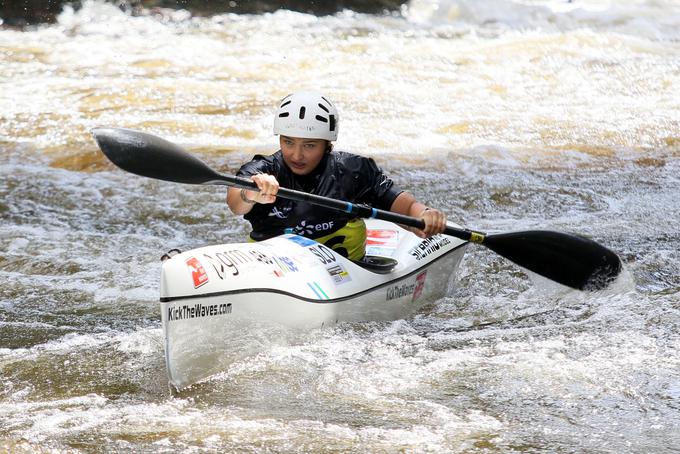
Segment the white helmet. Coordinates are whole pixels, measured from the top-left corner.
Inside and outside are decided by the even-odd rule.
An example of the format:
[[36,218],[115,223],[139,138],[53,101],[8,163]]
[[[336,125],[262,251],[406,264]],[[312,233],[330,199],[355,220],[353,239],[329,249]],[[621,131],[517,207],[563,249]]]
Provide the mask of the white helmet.
[[333,141],[337,140],[339,118],[337,110],[329,100],[318,92],[310,91],[301,91],[289,95],[282,99],[276,112],[274,120],[274,134],[292,137],[322,139]]

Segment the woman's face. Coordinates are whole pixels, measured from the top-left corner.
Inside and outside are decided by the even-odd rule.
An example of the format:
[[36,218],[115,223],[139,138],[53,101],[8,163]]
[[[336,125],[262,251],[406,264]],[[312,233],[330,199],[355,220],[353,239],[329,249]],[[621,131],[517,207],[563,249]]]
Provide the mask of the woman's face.
[[306,175],[313,171],[322,159],[326,151],[328,141],[320,139],[296,138],[280,135],[280,145],[282,152],[284,161],[295,175]]

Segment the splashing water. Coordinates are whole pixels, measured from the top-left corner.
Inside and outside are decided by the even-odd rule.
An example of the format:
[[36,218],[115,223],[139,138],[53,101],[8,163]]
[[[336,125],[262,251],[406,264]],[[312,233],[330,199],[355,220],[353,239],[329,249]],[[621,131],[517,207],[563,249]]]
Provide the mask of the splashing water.
[[[672,452],[677,449],[680,400],[680,271],[677,197],[680,187],[680,119],[677,95],[680,78],[680,6],[675,1],[410,1],[399,15],[362,15],[349,11],[321,18],[282,10],[272,14],[193,17],[186,12],[155,11],[133,17],[102,1],[85,1],[78,11],[66,8],[56,24],[23,31],[0,29],[0,450],[148,451],[357,452]],[[346,324],[309,333],[308,338],[236,362],[219,376],[172,398],[167,390],[158,307],[159,256],[168,249],[244,240],[248,225],[225,209],[223,189],[184,186],[125,175],[104,161],[88,131],[97,126],[133,127],[184,145],[227,174],[254,153],[275,151],[271,117],[276,100],[301,87],[325,91],[340,107],[341,131],[337,147],[373,156],[400,185],[467,226],[493,232],[540,228],[585,234],[620,253],[626,273],[612,288],[594,294],[568,291],[524,272],[483,248],[471,248],[447,297],[408,319],[395,322]]]

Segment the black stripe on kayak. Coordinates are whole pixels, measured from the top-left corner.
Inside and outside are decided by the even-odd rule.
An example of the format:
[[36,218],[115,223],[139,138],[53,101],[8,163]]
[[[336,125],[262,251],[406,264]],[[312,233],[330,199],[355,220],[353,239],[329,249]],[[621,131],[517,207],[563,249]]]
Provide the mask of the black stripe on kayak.
[[187,299],[206,298],[245,293],[275,293],[287,296],[307,302],[324,304],[329,303],[335,303],[358,297],[364,294],[372,292],[381,288],[393,285],[408,278],[426,268],[460,248],[468,245],[468,242],[464,242],[424,265],[405,275],[397,279],[380,284],[357,293],[339,298],[323,300],[304,297],[281,290],[265,288],[255,288],[239,290],[233,290],[210,293],[172,297],[161,297],[159,301],[163,303]]

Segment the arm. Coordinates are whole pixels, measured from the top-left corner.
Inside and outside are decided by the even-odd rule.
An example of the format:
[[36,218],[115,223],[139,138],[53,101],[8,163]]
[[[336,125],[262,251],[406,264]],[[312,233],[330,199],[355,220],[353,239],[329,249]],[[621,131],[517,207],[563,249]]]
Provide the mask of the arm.
[[395,187],[391,179],[385,175],[372,158],[363,158],[362,163],[362,170],[368,177],[370,191],[373,195],[370,201],[375,205],[384,209],[388,206],[390,211],[404,215],[423,219],[426,227],[422,230],[409,227],[405,227],[421,238],[425,238],[444,231],[446,227],[446,216],[441,211],[430,208],[416,200],[414,196],[408,192],[402,191]]
[[407,228],[422,238],[426,238],[438,233],[442,233],[446,226],[446,217],[444,213],[438,210],[431,208],[417,201],[413,195],[407,192],[403,192],[399,194],[390,207],[390,211],[409,216],[423,219],[426,227],[422,230],[411,228]]
[[257,185],[260,190],[259,192],[245,189],[233,188],[229,187],[227,195],[227,204],[233,213],[237,215],[242,215],[246,214],[252,210],[253,206],[257,203],[267,204],[275,202],[279,187],[279,183],[274,176],[266,174],[258,174],[250,177]]

